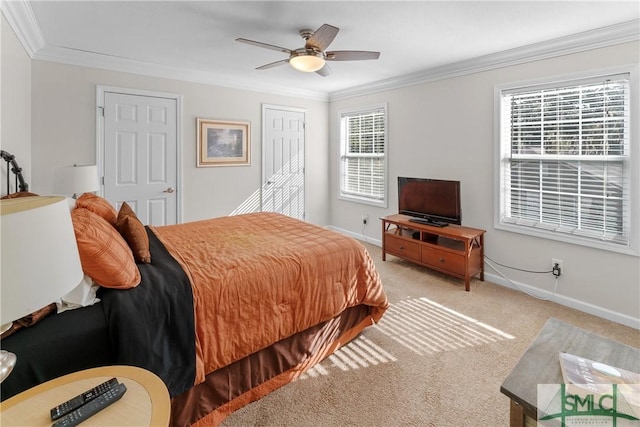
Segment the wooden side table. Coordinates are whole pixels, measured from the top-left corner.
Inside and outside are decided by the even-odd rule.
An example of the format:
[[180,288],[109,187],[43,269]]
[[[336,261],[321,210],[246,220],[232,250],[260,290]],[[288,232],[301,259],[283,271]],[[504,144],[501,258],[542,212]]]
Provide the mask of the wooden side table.
[[151,372],[140,368],[128,366],[107,366],[77,372],[54,379],[25,391],[5,401],[0,404],[0,425],[51,426],[50,409],[114,377],[126,385],[127,390],[121,399],[84,421],[81,426],[168,426],[170,419],[170,411],[171,405],[168,391],[161,379]]

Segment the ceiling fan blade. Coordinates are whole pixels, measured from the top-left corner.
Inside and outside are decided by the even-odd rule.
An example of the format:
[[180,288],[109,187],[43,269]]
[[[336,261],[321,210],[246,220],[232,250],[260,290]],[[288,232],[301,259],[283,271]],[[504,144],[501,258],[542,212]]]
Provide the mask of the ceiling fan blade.
[[332,74],[332,71],[330,67],[326,64],[322,67],[322,68],[316,71],[316,73],[324,77],[328,76],[328,75]]
[[314,47],[323,52],[335,38],[339,30],[339,28],[333,26],[328,24],[324,24],[314,32],[312,36],[306,41],[305,47],[308,48]]
[[274,45],[256,41],[251,40],[242,38],[237,38],[236,41],[243,43],[249,44],[255,46],[282,52],[289,54],[291,54],[292,51],[290,49]]
[[333,51],[331,52],[326,52],[326,60],[339,61],[364,60],[374,60],[379,58],[381,52],[365,51]]
[[256,70],[262,70],[271,68],[288,63],[289,61],[288,57],[287,59],[281,60],[267,64],[261,66],[256,68]]

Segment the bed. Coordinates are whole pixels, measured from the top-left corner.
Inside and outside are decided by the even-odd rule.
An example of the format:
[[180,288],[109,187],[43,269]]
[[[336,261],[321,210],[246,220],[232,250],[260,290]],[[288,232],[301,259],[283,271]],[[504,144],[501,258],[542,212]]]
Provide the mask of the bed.
[[[290,382],[381,318],[388,304],[379,276],[367,251],[359,242],[336,232],[279,214],[263,212],[232,216],[161,227],[143,226],[144,237],[148,242],[149,262],[135,262],[136,285],[100,287],[97,295],[101,301],[93,305],[52,315],[2,340],[2,348],[18,354],[18,365],[2,385],[2,400],[32,386],[64,374],[86,368],[115,364],[126,364],[147,368],[164,380],[172,398],[172,426],[217,425],[232,412]],[[132,253],[137,249],[125,238]],[[76,230],[79,247],[83,243]]]

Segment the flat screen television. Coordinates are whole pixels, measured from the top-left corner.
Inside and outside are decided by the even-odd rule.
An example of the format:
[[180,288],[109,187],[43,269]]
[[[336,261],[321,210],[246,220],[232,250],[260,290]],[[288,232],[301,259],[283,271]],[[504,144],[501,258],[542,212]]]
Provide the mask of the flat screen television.
[[399,213],[419,218],[451,224],[461,224],[461,208],[460,185],[459,181],[403,177],[398,177],[398,189]]

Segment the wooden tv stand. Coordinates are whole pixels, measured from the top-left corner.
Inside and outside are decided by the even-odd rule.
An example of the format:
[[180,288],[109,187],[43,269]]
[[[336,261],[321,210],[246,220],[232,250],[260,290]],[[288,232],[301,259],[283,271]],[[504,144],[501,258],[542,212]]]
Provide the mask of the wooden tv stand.
[[470,291],[470,278],[478,274],[480,280],[484,280],[484,230],[461,226],[452,224],[444,227],[438,227],[409,221],[410,216],[396,214],[380,218],[382,222],[382,260],[385,261],[387,253],[435,270],[451,276],[465,280],[465,290]]

